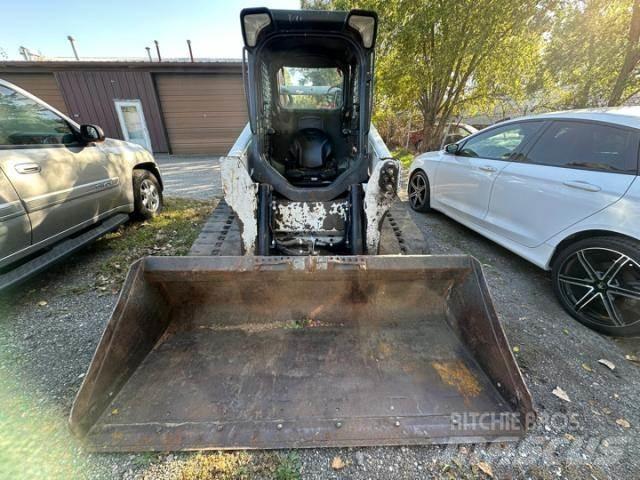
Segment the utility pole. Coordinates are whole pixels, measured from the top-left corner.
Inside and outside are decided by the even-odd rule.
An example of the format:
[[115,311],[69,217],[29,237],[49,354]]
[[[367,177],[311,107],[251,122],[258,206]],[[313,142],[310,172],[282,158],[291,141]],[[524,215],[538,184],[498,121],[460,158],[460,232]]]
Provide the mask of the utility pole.
[[150,51],[151,50],[150,47],[145,47],[148,57],[149,61],[151,62],[153,61],[152,58]]
[[192,54],[191,40],[187,40],[188,47],[189,51],[190,59],[192,63],[194,62],[193,53]]
[[75,46],[75,39],[70,35],[68,35],[67,39],[68,39],[71,45],[76,61],[79,61],[79,57]]
[[157,40],[154,40],[154,41],[156,48],[158,59],[159,62],[163,61],[162,60],[159,47],[159,44]]

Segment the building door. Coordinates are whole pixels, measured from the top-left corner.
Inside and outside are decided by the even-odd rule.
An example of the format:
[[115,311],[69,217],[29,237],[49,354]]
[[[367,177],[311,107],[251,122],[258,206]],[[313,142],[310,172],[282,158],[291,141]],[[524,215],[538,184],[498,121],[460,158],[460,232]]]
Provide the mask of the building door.
[[57,83],[53,73],[7,73],[3,72],[1,76],[3,80],[10,82],[31,93],[61,112],[67,114],[67,110],[62,93]]
[[162,111],[172,153],[177,154],[202,154],[225,155],[237,139],[247,122],[246,103],[240,74],[178,74],[162,73],[155,76]]
[[125,140],[140,145],[152,152],[150,139],[143,112],[140,100],[116,100],[115,104],[118,117]]

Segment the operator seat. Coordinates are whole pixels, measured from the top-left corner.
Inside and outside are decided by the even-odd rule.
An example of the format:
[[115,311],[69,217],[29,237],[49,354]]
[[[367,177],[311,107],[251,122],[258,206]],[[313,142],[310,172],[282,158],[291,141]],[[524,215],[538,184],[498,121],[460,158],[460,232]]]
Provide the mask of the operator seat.
[[330,137],[323,131],[316,128],[305,128],[300,130],[295,134],[288,152],[286,160],[286,176],[292,181],[307,183],[315,183],[323,181],[332,180],[337,176],[337,170],[333,153],[333,147]]

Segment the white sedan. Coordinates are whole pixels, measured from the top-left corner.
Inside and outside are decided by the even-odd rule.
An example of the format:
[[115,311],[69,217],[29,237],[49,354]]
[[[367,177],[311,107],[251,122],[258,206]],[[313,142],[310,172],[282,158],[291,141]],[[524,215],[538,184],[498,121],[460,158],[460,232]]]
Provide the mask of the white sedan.
[[640,182],[639,178],[640,107],[622,107],[614,109],[568,111],[521,118],[501,123],[446,146],[444,150],[422,154],[411,165],[408,192],[411,207],[417,211],[438,210],[544,269],[552,271],[553,288],[563,307],[580,322],[603,333],[624,336],[640,334]]

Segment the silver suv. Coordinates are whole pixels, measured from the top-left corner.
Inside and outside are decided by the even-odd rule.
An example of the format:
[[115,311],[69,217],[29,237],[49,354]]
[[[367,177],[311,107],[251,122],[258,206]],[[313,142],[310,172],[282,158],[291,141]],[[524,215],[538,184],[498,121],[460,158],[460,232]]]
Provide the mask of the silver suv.
[[0,78],[0,289],[15,284],[127,221],[131,215],[140,219],[150,218],[162,209],[162,183],[158,167],[151,153],[137,145],[114,139],[106,139],[100,127],[93,125],[79,125],[46,103],[16,86]]

